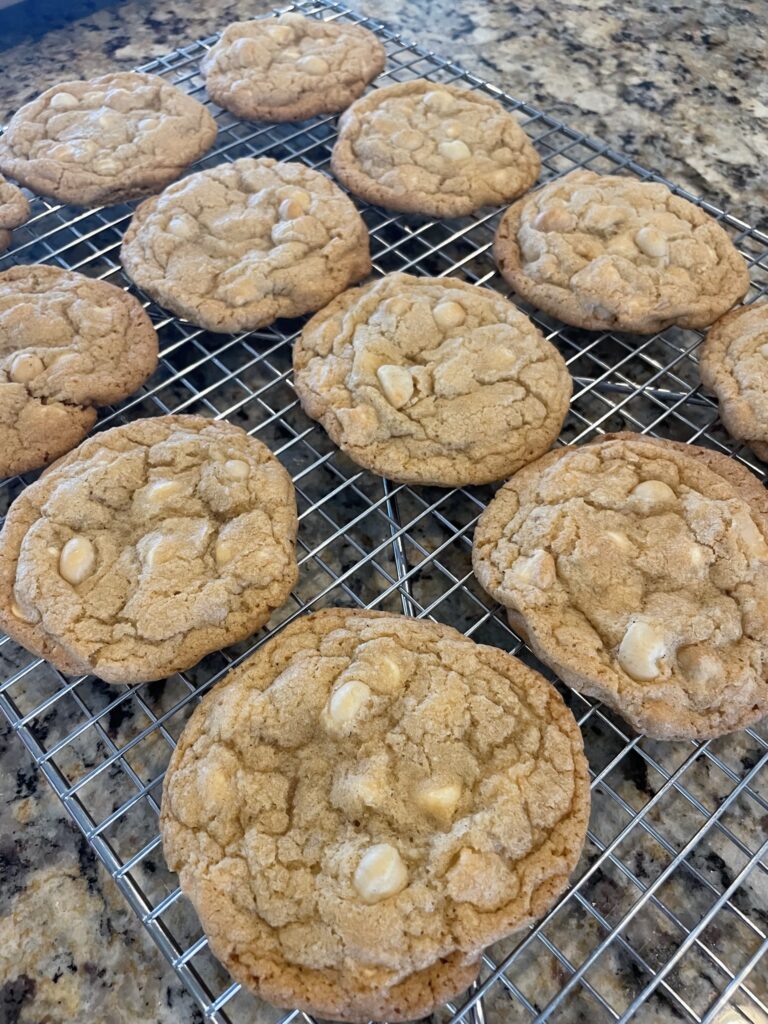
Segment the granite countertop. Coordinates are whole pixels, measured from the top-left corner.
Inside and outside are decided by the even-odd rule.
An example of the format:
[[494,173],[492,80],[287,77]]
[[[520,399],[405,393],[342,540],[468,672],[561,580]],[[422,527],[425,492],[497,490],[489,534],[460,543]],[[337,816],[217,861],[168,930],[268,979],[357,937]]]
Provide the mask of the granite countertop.
[[[768,229],[768,106],[758,98],[768,69],[768,50],[763,0],[709,4],[699,0],[682,0],[673,6],[654,0],[628,5],[615,0],[570,0],[557,4],[539,0],[466,0],[458,3],[436,0],[405,4],[400,0],[349,0],[354,9],[382,21],[423,46],[449,55],[472,71],[589,134],[599,137],[673,180],[751,222]],[[109,877],[31,763],[19,740],[0,729],[0,866],[5,884],[0,888],[0,1021],[60,1024],[89,1020],[107,1024],[196,1024],[203,1019],[119,895]],[[270,0],[210,0],[204,5],[173,0],[161,6],[130,0],[0,53],[0,121],[5,121],[18,106],[57,81],[133,67],[242,18],[270,11]],[[659,1022],[678,1018],[660,1014]]]

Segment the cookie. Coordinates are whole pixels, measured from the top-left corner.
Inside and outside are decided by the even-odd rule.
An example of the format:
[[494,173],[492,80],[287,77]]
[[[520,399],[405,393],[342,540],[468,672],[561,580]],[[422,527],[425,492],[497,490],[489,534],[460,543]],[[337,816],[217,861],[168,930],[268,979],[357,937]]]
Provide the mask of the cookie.
[[320,421],[335,443],[358,464],[399,482],[453,486],[484,483],[504,478],[545,452],[558,435],[568,408],[573,383],[561,355],[516,307],[494,291],[476,287],[454,278],[421,278],[396,273],[340,295],[308,322],[294,348],[294,381],[306,414]]
[[232,332],[263,327],[279,317],[294,317],[320,308],[346,287],[370,273],[369,234],[355,206],[327,176],[297,163],[278,162],[268,158],[244,158],[190,175],[139,206],[124,237],[121,253],[122,264],[133,281],[160,305],[213,332]]
[[579,448],[565,448],[549,454],[517,473],[496,495],[478,522],[473,545],[473,568],[483,588],[509,608],[512,624],[521,623],[534,652],[570,686],[600,699],[620,713],[635,729],[658,739],[710,738],[748,726],[768,712],[768,496],[758,480],[734,461],[706,449],[624,433]]
[[159,342],[151,322],[137,298],[115,286],[80,274],[45,265],[16,266],[0,274],[0,477],[41,467],[77,445],[96,421],[96,406],[108,405],[130,396],[156,370]]
[[484,206],[504,204],[528,190],[537,179],[541,165],[537,152],[513,115],[485,94],[450,85],[418,79],[383,87],[356,101],[340,118],[331,164],[334,175],[351,191],[369,202],[399,211],[419,213],[432,217],[455,217],[467,215]]
[[107,205],[157,191],[176,178],[211,147],[218,133],[215,121],[202,104],[159,77],[141,72],[118,72],[85,81],[61,82],[21,108],[12,118],[0,140],[0,168],[37,193],[76,206]]
[[700,352],[700,370],[703,386],[717,395],[721,419],[726,428],[733,437],[748,444],[761,460],[768,461],[768,300],[736,309],[722,316],[709,331]]
[[0,174],[0,253],[4,252],[11,244],[11,230],[20,226],[29,218],[30,212],[29,204],[26,198],[19,188],[8,182]]
[[722,227],[705,212],[660,184],[578,170],[550,183],[511,206],[502,217],[495,237],[494,256],[503,276],[521,297],[568,324],[592,330],[616,330],[650,334],[672,325],[697,329],[711,324],[744,295],[749,285],[747,265]]
[[228,675],[204,699],[184,729],[165,776],[161,820],[164,855],[198,913],[212,950],[237,980],[276,1005],[348,1021],[414,1020],[460,992],[476,977],[483,948],[543,914],[567,885],[584,843],[589,809],[589,779],[580,729],[552,685],[506,652],[477,644],[445,625],[394,615],[337,608],[299,618]]
[[11,637],[67,674],[92,673],[111,683],[130,683],[157,679],[188,668],[210,652],[250,636],[285,601],[297,577],[295,546],[297,520],[294,490],[289,475],[264,445],[228,423],[181,415],[138,420],[92,437],[49,469],[12,503],[0,536],[0,625]]
[[231,23],[200,63],[208,93],[215,102],[240,118],[275,122],[298,121],[320,114],[332,114],[345,109],[385,67],[386,55],[383,46],[371,32],[351,23],[307,18],[295,13],[286,13],[278,17]]

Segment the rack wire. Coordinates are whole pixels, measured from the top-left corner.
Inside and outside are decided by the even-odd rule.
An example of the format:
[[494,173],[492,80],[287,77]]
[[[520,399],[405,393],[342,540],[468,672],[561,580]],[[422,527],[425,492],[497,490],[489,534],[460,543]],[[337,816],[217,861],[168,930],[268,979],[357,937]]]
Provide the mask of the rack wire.
[[[232,336],[213,335],[178,320],[146,301],[162,343],[159,370],[135,396],[102,412],[97,429],[143,416],[185,411],[229,419],[269,445],[294,476],[300,509],[300,580],[287,605],[255,636],[162,683],[117,688],[91,677],[69,680],[4,637],[0,641],[0,708],[156,943],[199,1004],[205,1020],[221,1024],[310,1020],[306,1013],[277,1011],[241,990],[211,955],[197,918],[164,864],[157,824],[163,775],[171,750],[202,693],[288,621],[312,609],[335,604],[391,610],[448,622],[480,642],[495,643],[542,669],[474,580],[470,565],[471,532],[492,491],[488,488],[446,490],[397,486],[356,468],[302,412],[292,389],[289,352],[301,322],[280,321],[268,329]],[[637,736],[613,712],[556,682],[580,723],[591,768],[593,808],[586,849],[567,893],[536,926],[488,950],[479,982],[457,1002],[436,1013],[435,1022],[685,1022],[768,1024],[768,729],[766,723],[708,743],[661,743]],[[566,359],[575,380],[574,398],[559,443],[580,443],[608,431],[627,429],[708,446],[738,459],[765,481],[765,466],[724,432],[714,403],[699,387],[696,352],[701,333],[673,328],[649,338],[579,331],[522,305]],[[542,156],[544,180],[578,167],[663,180],[620,154],[488,84],[451,62],[328,0],[301,0],[290,8],[311,16],[359,22],[377,33],[387,48],[387,68],[375,85],[417,77],[463,84],[492,96],[517,115]],[[489,254],[498,211],[446,223],[393,214],[359,203],[371,236],[374,271],[454,276],[507,293]],[[132,206],[80,211],[33,199],[34,214],[0,264],[46,262],[126,286],[117,255]],[[327,170],[336,119],[319,118],[297,125],[246,124],[209,103],[220,127],[216,147],[198,166],[263,154]],[[666,182],[719,220],[750,264],[754,298],[768,291],[768,236]],[[217,38],[211,36],[144,66],[206,102],[198,61]],[[0,514],[34,476],[30,474],[0,484]]]

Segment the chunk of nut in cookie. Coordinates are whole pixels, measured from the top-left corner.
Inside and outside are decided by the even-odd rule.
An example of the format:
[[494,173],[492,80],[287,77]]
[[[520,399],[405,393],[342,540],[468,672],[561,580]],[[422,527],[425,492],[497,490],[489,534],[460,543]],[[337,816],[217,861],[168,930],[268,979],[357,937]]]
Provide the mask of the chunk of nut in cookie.
[[768,559],[768,546],[762,534],[752,518],[745,509],[739,509],[731,515],[732,530],[739,544],[750,558],[761,559]]
[[605,534],[606,538],[609,540],[618,548],[625,551],[631,547],[631,542],[625,533],[615,530],[607,530]]
[[415,792],[415,802],[420,809],[444,825],[450,824],[453,818],[462,794],[462,785],[457,781],[450,781],[441,783],[430,779],[423,782],[418,786]]
[[407,404],[413,394],[414,388],[413,379],[408,369],[397,365],[387,364],[377,368],[377,377],[387,401],[397,410]]
[[323,711],[322,717],[327,729],[332,732],[344,732],[350,727],[370,698],[371,690],[364,682],[357,680],[349,680],[342,683],[333,690]]
[[631,493],[631,497],[636,505],[644,512],[658,511],[676,502],[677,497],[673,489],[667,484],[660,480],[646,480],[638,484]]
[[393,896],[402,891],[408,885],[408,871],[398,850],[390,843],[378,843],[368,848],[361,858],[354,873],[354,887],[364,902],[372,904]]
[[216,543],[215,548],[215,558],[217,566],[220,568],[227,564],[234,558],[235,552],[234,545],[229,541],[225,539],[219,538]]
[[74,586],[79,585],[94,572],[96,561],[96,554],[92,542],[86,537],[77,536],[69,539],[62,548],[59,560],[59,573],[69,583]]
[[626,673],[637,681],[650,681],[659,677],[664,671],[663,661],[667,653],[667,643],[663,630],[659,625],[634,619],[629,625],[619,646],[617,655],[619,663]]
[[309,193],[299,187],[291,190],[280,203],[278,211],[282,220],[295,219],[303,215],[309,210],[311,203],[311,199]]

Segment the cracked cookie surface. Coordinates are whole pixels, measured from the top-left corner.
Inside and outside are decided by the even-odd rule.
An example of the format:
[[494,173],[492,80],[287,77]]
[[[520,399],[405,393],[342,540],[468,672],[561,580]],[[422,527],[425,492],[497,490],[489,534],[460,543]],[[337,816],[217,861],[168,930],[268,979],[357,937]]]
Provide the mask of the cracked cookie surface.
[[595,330],[612,329],[651,334],[672,325],[695,329],[709,325],[743,296],[749,285],[747,265],[722,227],[702,210],[669,190],[664,184],[579,170],[548,184],[512,205],[501,218],[494,245],[494,255],[502,275],[522,297],[570,325]]
[[28,201],[20,189],[0,176],[0,253],[4,252],[11,244],[12,237],[11,233],[13,229],[22,225],[29,218],[30,210]]
[[386,60],[384,48],[373,34],[360,26],[338,21],[328,22],[287,12],[278,17],[232,23],[225,28],[220,39],[202,59],[201,68],[209,95],[217,103],[241,118],[277,122],[301,120],[320,114],[336,113],[346,108],[384,68]]
[[10,507],[0,538],[0,626],[25,647],[68,674],[92,673],[110,682],[127,683],[157,679],[195,665],[205,654],[251,635],[285,601],[297,577],[295,542],[297,523],[294,489],[288,474],[266,447],[233,425],[193,416],[166,416],[132,422],[88,439],[22,492]]
[[278,317],[295,317],[319,308],[370,271],[368,231],[352,202],[327,176],[297,163],[278,162],[268,158],[244,158],[188,176],[138,207],[123,240],[121,258],[128,275],[159,304],[210,331],[227,332],[252,329],[272,323]]
[[202,104],[158,76],[139,72],[118,72],[89,80],[64,82],[49,89],[15,113],[0,141],[0,168],[37,193],[80,207],[115,203],[156,191],[175,179],[210,148],[217,134],[216,122]]
[[520,625],[536,654],[570,685],[608,703],[638,730],[660,739],[713,737],[745,727],[768,712],[768,497],[759,480],[731,459],[705,449],[623,433],[586,446],[553,452],[517,473],[496,495],[478,522],[473,545],[474,570],[483,587],[509,609],[513,627]]
[[418,213],[434,217],[453,217],[467,215],[484,206],[505,204],[529,189],[539,176],[540,162],[537,152],[514,116],[496,102],[483,94],[454,86],[419,79],[383,87],[356,101],[339,119],[339,134],[332,153],[332,172],[350,191],[368,201],[395,210]]
[[583,846],[589,809],[588,773],[579,727],[553,687],[511,655],[473,642],[448,626],[382,613],[329,609],[297,619],[217,685],[196,710],[180,738],[165,778],[161,823],[165,856],[197,910],[213,951],[236,979],[279,1006],[296,1006],[331,1018],[356,1021],[414,1019],[461,991],[476,977],[482,948],[544,913],[565,887]]
[[768,300],[735,309],[721,317],[711,328],[700,351],[700,375],[705,388],[717,394],[722,422],[732,436],[748,444],[762,461],[768,461]]
[[95,406],[112,404],[129,396],[151,375],[157,365],[158,341],[152,323],[137,299],[116,286],[75,272],[44,265],[24,265],[0,273],[0,477],[40,467],[70,450],[82,439],[97,419]]
[[293,349],[295,387],[307,414],[320,421],[336,444],[360,465],[400,482],[458,486],[490,482],[506,477],[547,450],[557,437],[568,409],[572,380],[561,355],[514,305],[495,292],[451,278],[421,278],[393,273],[369,285],[344,292],[311,319]]

